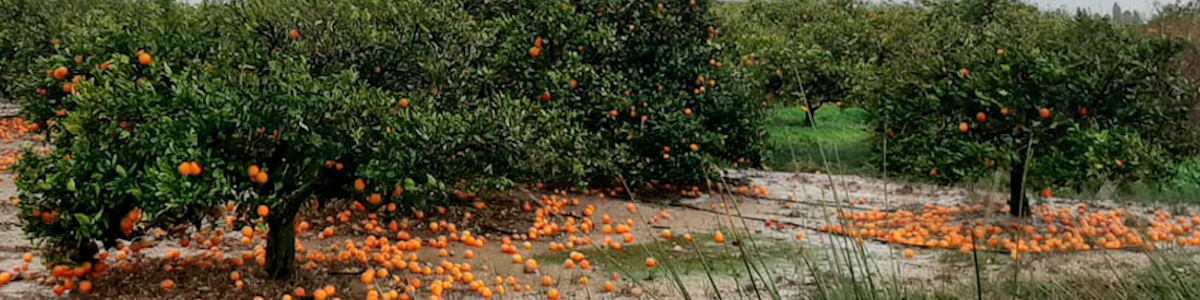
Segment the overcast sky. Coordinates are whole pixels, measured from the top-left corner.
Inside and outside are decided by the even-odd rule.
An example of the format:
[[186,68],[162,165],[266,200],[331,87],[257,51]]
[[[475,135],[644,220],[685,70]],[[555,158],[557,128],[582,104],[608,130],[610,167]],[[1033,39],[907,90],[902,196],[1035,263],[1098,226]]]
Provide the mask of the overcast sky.
[[1173,3],[1174,0],[1159,1],[1151,0],[1025,0],[1043,8],[1053,9],[1056,8],[1066,8],[1069,12],[1077,8],[1082,8],[1106,15],[1112,13],[1112,7],[1114,2],[1118,4],[1123,10],[1136,10],[1142,13],[1142,15],[1152,14],[1155,10],[1153,5],[1157,2]]

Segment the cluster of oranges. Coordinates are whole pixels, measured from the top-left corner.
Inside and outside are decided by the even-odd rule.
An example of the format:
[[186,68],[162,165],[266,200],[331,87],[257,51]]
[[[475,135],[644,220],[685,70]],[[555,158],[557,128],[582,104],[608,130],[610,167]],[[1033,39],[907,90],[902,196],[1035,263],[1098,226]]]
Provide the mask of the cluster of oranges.
[[269,175],[257,165],[250,165],[247,170],[247,174],[253,183],[254,182],[260,184],[266,184],[269,180]]
[[[36,123],[30,123],[21,118],[5,118],[0,120],[0,140],[6,142],[10,142],[27,134],[38,130],[40,126]],[[6,159],[9,155],[5,155]],[[11,163],[7,163],[7,165],[11,165]]]
[[182,162],[178,167],[178,173],[182,176],[197,176],[201,174],[202,170],[198,163],[194,162]]
[[963,252],[994,250],[1008,252],[1016,259],[1023,253],[1042,253],[1076,251],[1088,251],[1096,249],[1144,249],[1151,252],[1159,243],[1173,243],[1179,246],[1200,246],[1200,232],[1194,229],[1200,225],[1200,217],[1194,214],[1189,217],[1173,217],[1170,213],[1159,211],[1148,225],[1138,226],[1127,224],[1136,217],[1124,210],[1090,212],[1086,203],[1076,207],[1056,209],[1043,205],[1032,210],[1034,222],[1026,224],[1006,218],[984,219],[988,211],[981,205],[946,206],[926,205],[921,213],[902,210],[894,212],[869,211],[865,212],[842,212],[840,223],[822,226],[821,231],[863,239],[872,239],[905,246],[957,249]]
[[530,48],[529,53],[529,54],[532,58],[536,58],[540,57],[543,49],[544,43],[544,39],[540,37],[538,37],[535,41],[534,46]]

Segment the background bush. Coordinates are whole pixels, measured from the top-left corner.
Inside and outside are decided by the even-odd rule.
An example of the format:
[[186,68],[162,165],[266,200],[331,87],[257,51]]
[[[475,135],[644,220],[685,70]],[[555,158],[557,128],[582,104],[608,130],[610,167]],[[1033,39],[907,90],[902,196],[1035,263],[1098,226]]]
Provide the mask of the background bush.
[[[1032,189],[1063,186],[1089,190],[1107,182],[1126,183],[1166,179],[1176,172],[1173,165],[1196,153],[1195,109],[1197,89],[1185,76],[1184,41],[1147,33],[1146,29],[1112,25],[1107,18],[1083,13],[1042,12],[1018,1],[978,0],[924,2],[910,5],[872,4],[860,1],[750,1],[721,8],[720,13],[745,62],[754,62],[746,73],[752,87],[786,105],[807,106],[809,115],[822,103],[839,101],[867,108],[874,164],[889,172],[947,183],[978,180],[999,170],[1009,172],[1013,198],[1019,199],[1025,185]],[[1028,178],[1024,177],[1028,149],[1032,149]],[[1166,15],[1184,21],[1179,8]],[[1039,109],[1049,109],[1051,118],[1041,119]],[[888,163],[882,162],[885,143]],[[977,121],[980,112],[987,120]]]

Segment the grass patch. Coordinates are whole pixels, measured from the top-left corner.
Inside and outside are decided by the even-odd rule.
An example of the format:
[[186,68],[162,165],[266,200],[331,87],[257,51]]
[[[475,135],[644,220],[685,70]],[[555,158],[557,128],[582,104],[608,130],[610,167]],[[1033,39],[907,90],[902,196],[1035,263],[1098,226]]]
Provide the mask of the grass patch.
[[[592,261],[603,264],[612,264],[608,257],[611,256],[615,263],[631,273],[634,279],[650,280],[668,277],[667,270],[661,267],[655,270],[650,270],[645,267],[645,261],[649,255],[638,245],[626,245],[622,251],[614,251],[595,247],[579,250]],[[695,241],[708,264],[709,270],[714,276],[744,276],[746,272],[745,266],[738,250],[731,242],[721,245],[715,243],[712,234],[695,235]],[[669,260],[678,271],[680,276],[704,276],[706,270],[700,258],[690,244],[685,243],[680,235],[669,241],[658,239],[654,242],[643,244],[652,252],[659,254],[655,258],[661,261]],[[803,267],[798,260],[800,248],[787,242],[756,236],[756,242],[761,255],[767,264],[778,263],[778,268],[771,271],[774,275],[784,272],[801,272]],[[569,258],[569,251],[559,253],[546,253],[535,255],[533,259],[548,263],[561,263]],[[811,256],[818,252],[805,248]]]
[[[984,277],[982,298],[987,299],[1087,299],[1111,300],[1122,299],[1197,299],[1200,295],[1200,265],[1196,264],[1195,252],[1177,251],[1159,254],[1150,254],[1151,266],[1135,270],[1112,270],[1098,266],[1094,269],[1054,272],[1030,281],[1025,270],[1018,281],[1012,281],[1012,268],[1006,268],[998,272],[994,271]],[[880,288],[872,290],[860,285],[856,287],[852,285],[834,286],[826,299],[977,299],[975,281],[970,281],[953,285],[933,287],[919,284],[887,282],[882,284]],[[947,257],[952,263],[963,257]],[[1111,272],[1123,274],[1115,280]]]
[[820,146],[825,147],[825,153],[832,167],[831,172],[861,173],[866,168],[871,153],[865,123],[868,113],[860,108],[841,109],[828,107],[817,111],[817,127],[810,127],[800,107],[775,107],[770,113],[767,125],[772,152],[769,156],[768,165],[775,170],[786,171],[814,171],[823,165]]

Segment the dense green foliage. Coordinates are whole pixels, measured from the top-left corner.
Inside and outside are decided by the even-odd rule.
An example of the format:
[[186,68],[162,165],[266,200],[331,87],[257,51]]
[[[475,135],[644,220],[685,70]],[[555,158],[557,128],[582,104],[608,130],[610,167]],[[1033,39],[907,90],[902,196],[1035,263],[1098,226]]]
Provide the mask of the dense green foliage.
[[[250,220],[258,204],[269,206],[273,235],[310,199],[349,198],[367,203],[371,194],[383,195],[383,202],[369,209],[398,204],[401,209],[457,198],[470,201],[476,191],[508,188],[515,182],[546,182],[574,186],[621,177],[636,183],[652,181],[696,183],[708,177],[715,162],[758,163],[762,137],[760,101],[750,100],[738,74],[722,66],[725,56],[713,42],[712,1],[667,1],[661,4],[638,1],[611,1],[574,4],[527,0],[477,1],[296,1],[264,0],[190,6],[167,1],[11,1],[4,4],[8,16],[26,16],[4,26],[4,45],[23,49],[0,57],[8,67],[2,75],[14,82],[4,93],[22,104],[24,116],[42,126],[46,141],[27,150],[26,159],[17,166],[27,233],[71,253],[95,240],[109,242],[138,235],[144,229],[203,219],[227,201],[234,201]],[[143,211],[142,225],[124,233],[121,224],[135,207]],[[263,183],[246,174],[248,166],[257,165],[271,178]],[[67,79],[50,76],[59,66],[70,70]],[[198,175],[183,171],[193,161],[204,170]],[[290,243],[285,244],[268,252],[286,254]],[[362,191],[353,187],[357,178],[367,183]],[[86,259],[90,250],[73,254]]]

